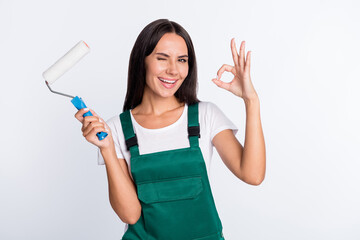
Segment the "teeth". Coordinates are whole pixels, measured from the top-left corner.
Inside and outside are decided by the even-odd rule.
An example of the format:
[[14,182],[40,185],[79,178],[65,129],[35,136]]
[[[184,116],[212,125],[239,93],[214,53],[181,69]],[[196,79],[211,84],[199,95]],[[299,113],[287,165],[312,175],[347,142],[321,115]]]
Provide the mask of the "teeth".
[[163,82],[172,84],[176,82],[177,81],[171,81],[160,78],[159,79]]

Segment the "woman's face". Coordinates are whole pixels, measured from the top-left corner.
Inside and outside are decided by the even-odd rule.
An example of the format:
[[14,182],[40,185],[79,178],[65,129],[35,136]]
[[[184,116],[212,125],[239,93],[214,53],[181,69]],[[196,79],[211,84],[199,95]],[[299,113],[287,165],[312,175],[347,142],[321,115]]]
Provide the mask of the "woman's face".
[[181,85],[188,74],[188,50],[184,39],[180,36],[174,33],[165,33],[159,41],[151,54],[145,58],[146,82],[145,90],[152,94],[162,97],[172,97]]

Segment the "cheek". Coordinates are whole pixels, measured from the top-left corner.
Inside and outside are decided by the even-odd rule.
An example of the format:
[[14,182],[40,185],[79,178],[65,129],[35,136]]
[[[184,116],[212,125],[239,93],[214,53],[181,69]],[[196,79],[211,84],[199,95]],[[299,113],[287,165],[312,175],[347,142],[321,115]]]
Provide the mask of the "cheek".
[[181,75],[184,80],[187,76],[189,71],[189,67],[188,66],[184,66],[181,70]]
[[154,68],[154,66],[149,66],[147,70],[146,71],[146,83],[148,86],[152,86],[154,84],[154,80],[159,74],[159,72],[157,68]]
[[146,74],[149,75],[155,75],[162,71],[162,69],[165,67],[163,66],[162,66],[160,62],[156,61],[155,61],[152,59],[150,59],[147,64],[146,67]]

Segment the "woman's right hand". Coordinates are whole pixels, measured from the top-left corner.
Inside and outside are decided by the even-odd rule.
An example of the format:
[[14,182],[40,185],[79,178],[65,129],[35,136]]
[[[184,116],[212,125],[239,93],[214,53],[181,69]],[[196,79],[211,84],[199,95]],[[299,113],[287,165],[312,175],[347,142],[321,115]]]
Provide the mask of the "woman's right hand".
[[[114,144],[113,139],[110,128],[109,127],[104,120],[97,115],[94,111],[88,108],[82,108],[84,109],[80,109],[75,115],[76,120],[77,119],[83,124],[81,130],[83,133],[83,135],[87,141],[93,144],[98,147],[102,150],[114,148]],[[104,138],[104,139],[100,141],[96,135],[99,132],[104,132],[108,133],[108,136]],[[93,115],[94,116],[89,116],[83,117],[84,114],[89,111],[90,110]]]

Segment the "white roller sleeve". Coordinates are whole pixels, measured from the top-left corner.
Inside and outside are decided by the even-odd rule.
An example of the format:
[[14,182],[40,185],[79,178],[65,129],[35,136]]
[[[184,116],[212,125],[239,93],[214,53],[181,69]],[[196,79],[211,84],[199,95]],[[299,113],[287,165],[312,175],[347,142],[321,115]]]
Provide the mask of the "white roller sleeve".
[[50,84],[54,83],[54,82],[79,61],[88,53],[89,53],[90,49],[87,44],[83,41],[81,41],[77,44],[71,49],[61,58],[59,60],[43,73],[43,76],[46,81]]

